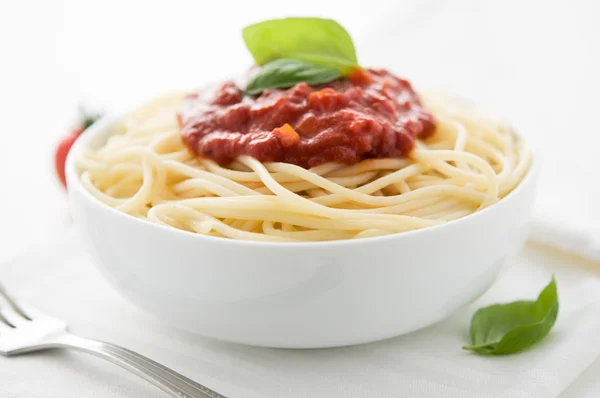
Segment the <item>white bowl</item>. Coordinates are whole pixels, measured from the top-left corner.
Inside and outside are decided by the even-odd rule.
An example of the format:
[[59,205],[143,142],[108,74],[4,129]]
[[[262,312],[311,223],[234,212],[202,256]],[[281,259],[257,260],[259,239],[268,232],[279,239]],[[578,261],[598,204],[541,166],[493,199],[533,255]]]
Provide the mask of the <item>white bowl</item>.
[[115,118],[104,118],[85,132],[73,147],[67,161],[66,170],[71,206],[95,263],[116,290],[136,305],[177,327],[217,339],[258,346],[300,348],[344,346],[380,340],[410,332],[441,320],[478,297],[493,283],[502,266],[524,243],[530,211],[534,198],[537,173],[535,163],[519,186],[501,201],[477,213],[443,225],[400,234],[356,240],[310,243],[268,243],[230,240],[194,234],[158,225],[124,214],[102,203],[89,194],[80,183],[75,160],[84,147],[95,147],[105,142]]

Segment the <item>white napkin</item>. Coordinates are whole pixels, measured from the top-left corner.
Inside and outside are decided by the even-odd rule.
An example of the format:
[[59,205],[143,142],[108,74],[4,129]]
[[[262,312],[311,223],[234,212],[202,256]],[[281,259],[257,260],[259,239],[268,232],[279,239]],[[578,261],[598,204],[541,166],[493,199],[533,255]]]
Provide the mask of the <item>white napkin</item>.
[[[283,350],[248,347],[212,341],[176,329],[139,311],[117,295],[93,267],[72,230],[69,243],[48,247],[0,266],[3,282],[18,296],[50,314],[68,320],[74,332],[86,336],[114,342],[145,354],[230,397],[512,397],[556,397],[600,355],[600,280],[594,264],[530,244],[505,270],[493,288],[469,308],[434,326],[400,337],[377,343],[345,348],[318,350]],[[37,397],[163,397],[158,390],[115,366],[84,354],[56,351],[0,360],[0,396],[14,398]],[[532,349],[516,355],[500,357],[482,357],[462,350],[461,346],[467,342],[470,316],[475,309],[486,304],[524,298],[534,298],[550,279],[552,273],[556,274],[560,300],[560,313],[554,329],[544,341]]]
[[549,221],[547,217],[538,216],[534,218],[531,228],[531,240],[586,259],[593,262],[600,262],[600,244],[599,235],[586,232],[586,230],[578,228],[568,223],[561,223],[554,221]]

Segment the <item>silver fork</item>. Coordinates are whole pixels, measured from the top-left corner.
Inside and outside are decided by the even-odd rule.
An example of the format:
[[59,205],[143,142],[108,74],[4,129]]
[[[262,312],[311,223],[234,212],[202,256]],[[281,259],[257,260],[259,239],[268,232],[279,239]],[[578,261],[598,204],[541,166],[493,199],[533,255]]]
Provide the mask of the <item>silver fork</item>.
[[53,348],[70,348],[98,356],[116,364],[148,381],[173,397],[200,398],[225,398],[224,396],[152,360],[125,348],[112,344],[80,337],[70,333],[65,322],[45,315],[27,305],[16,301],[7,294],[0,284],[0,354],[8,357]]

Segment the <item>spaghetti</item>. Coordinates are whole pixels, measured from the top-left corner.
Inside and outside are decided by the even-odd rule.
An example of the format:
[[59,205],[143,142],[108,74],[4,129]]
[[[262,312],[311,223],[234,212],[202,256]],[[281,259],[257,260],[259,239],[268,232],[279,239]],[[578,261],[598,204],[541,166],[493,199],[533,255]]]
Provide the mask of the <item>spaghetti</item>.
[[466,216],[493,204],[507,195],[519,184],[529,169],[531,154],[509,126],[470,106],[441,95],[425,97],[423,101],[438,121],[435,133],[425,140],[419,140],[408,158],[368,159],[352,165],[328,163],[309,169],[287,163],[262,163],[249,156],[240,156],[224,168],[210,159],[194,156],[183,143],[176,117],[185,96],[175,94],[160,98],[138,109],[121,120],[106,143],[98,149],[88,149],[78,161],[83,186],[100,201],[125,213],[163,225],[200,234],[234,239],[258,241],[321,241],[363,238],[404,232],[440,224]]

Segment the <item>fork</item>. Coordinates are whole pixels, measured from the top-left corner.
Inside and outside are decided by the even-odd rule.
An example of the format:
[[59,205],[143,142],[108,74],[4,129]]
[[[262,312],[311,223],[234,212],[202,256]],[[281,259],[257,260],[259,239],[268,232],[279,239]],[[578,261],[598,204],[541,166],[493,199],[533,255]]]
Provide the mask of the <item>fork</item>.
[[70,348],[100,357],[116,364],[148,381],[173,397],[186,398],[225,398],[224,396],[154,361],[131,350],[112,344],[80,337],[69,332],[67,325],[64,321],[50,317],[41,313],[28,305],[18,302],[9,296],[5,289],[0,284],[0,354],[8,357],[53,348]]

